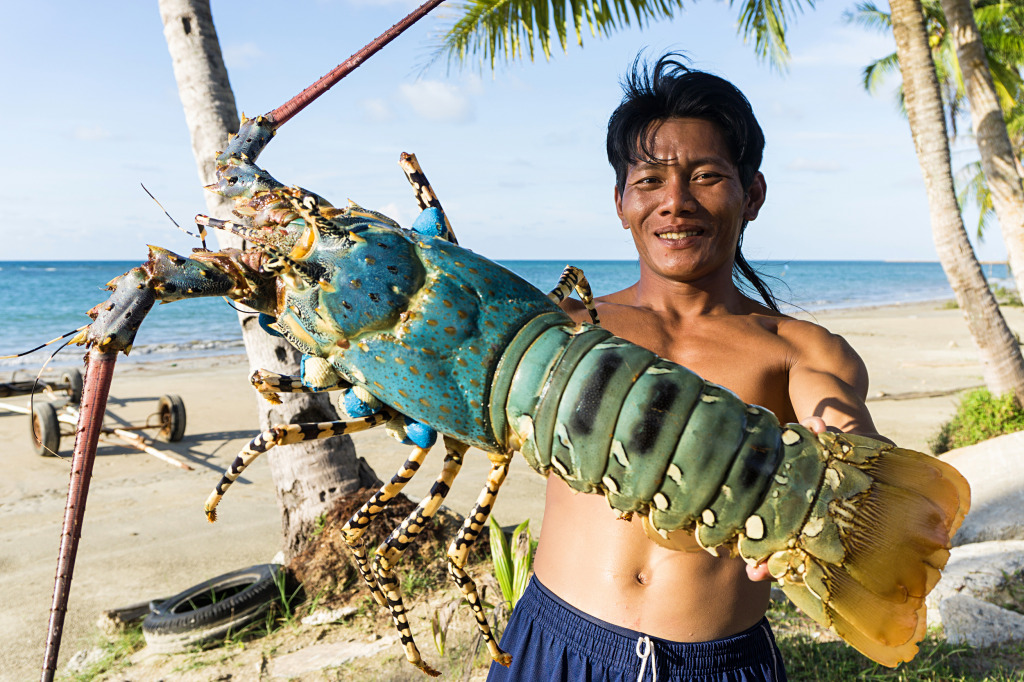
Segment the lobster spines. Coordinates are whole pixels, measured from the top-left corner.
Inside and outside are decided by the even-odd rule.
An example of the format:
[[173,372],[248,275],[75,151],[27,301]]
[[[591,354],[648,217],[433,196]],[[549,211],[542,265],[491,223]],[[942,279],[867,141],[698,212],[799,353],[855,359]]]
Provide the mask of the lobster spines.
[[[856,435],[824,433],[816,436],[790,424],[782,439],[791,441],[780,474],[790,488],[788,497],[770,497],[748,520],[746,532],[739,540],[739,553],[749,561],[762,560],[769,545],[773,548],[767,558],[770,571],[794,603],[820,623],[831,628],[864,654],[889,667],[913,658],[926,629],[925,596],[934,587],[949,556],[950,541],[969,509],[970,489],[960,473],[936,458]],[[787,532],[776,532],[775,516],[791,518],[805,508],[803,520]],[[814,440],[822,446],[816,455]]]

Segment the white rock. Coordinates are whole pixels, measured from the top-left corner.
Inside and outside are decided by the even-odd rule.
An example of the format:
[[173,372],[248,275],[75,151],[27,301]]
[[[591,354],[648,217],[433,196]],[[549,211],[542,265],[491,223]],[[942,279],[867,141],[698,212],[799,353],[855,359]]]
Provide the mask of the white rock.
[[939,582],[926,599],[928,610],[928,622],[930,626],[942,623],[941,604],[950,597],[961,594],[984,600],[1004,585],[1007,577],[1024,569],[1024,541],[1013,540],[976,543],[953,548],[949,560]]
[[980,647],[1012,641],[1024,640],[1024,615],[994,605],[965,594],[958,594],[943,600],[940,605],[946,638],[952,644],[966,644],[973,647]]
[[359,610],[353,606],[345,606],[347,607],[336,609],[321,609],[301,619],[303,625],[311,626],[320,625],[338,622],[347,618],[355,614]]
[[376,655],[395,644],[399,639],[396,634],[367,642],[344,642],[313,645],[294,652],[273,658],[269,670],[271,677],[289,678],[330,667],[338,666],[358,658]]
[[102,659],[106,653],[104,649],[100,647],[93,647],[88,649],[84,649],[77,652],[69,659],[65,667],[65,673],[74,675],[83,672],[88,668]]
[[1024,431],[999,437],[971,446],[955,450],[942,456],[943,460],[955,466],[967,479],[971,487],[972,502],[970,511],[963,525],[954,538],[954,546],[993,540],[1024,540],[1024,456]]

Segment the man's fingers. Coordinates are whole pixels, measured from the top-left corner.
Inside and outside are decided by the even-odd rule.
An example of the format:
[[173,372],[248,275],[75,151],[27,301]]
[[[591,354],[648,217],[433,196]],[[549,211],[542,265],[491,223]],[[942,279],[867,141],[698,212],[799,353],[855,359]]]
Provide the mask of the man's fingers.
[[746,570],[749,580],[756,582],[773,579],[769,571],[766,563],[762,563],[755,566],[746,565]]
[[827,428],[823,419],[816,416],[803,418],[800,422],[801,425],[807,428],[814,433],[823,433]]

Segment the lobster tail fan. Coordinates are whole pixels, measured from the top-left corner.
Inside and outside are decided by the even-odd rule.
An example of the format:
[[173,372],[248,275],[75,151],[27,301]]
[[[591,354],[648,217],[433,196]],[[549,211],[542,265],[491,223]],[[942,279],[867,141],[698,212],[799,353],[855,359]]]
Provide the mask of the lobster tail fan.
[[779,552],[768,561],[773,573],[782,578],[783,590],[818,622],[833,629],[858,650],[882,664],[892,667],[913,657],[926,629],[925,597],[937,582],[949,556],[950,541],[969,510],[969,485],[955,469],[933,457],[854,436],[823,434],[822,440],[832,456],[826,467],[823,485],[795,549]]

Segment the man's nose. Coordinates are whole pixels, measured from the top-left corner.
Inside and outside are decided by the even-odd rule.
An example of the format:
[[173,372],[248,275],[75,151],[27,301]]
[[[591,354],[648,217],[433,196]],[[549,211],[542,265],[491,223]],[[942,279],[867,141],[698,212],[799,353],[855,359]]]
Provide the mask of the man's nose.
[[660,207],[662,213],[669,215],[692,213],[697,209],[697,202],[690,189],[689,184],[684,178],[672,178],[666,184]]

